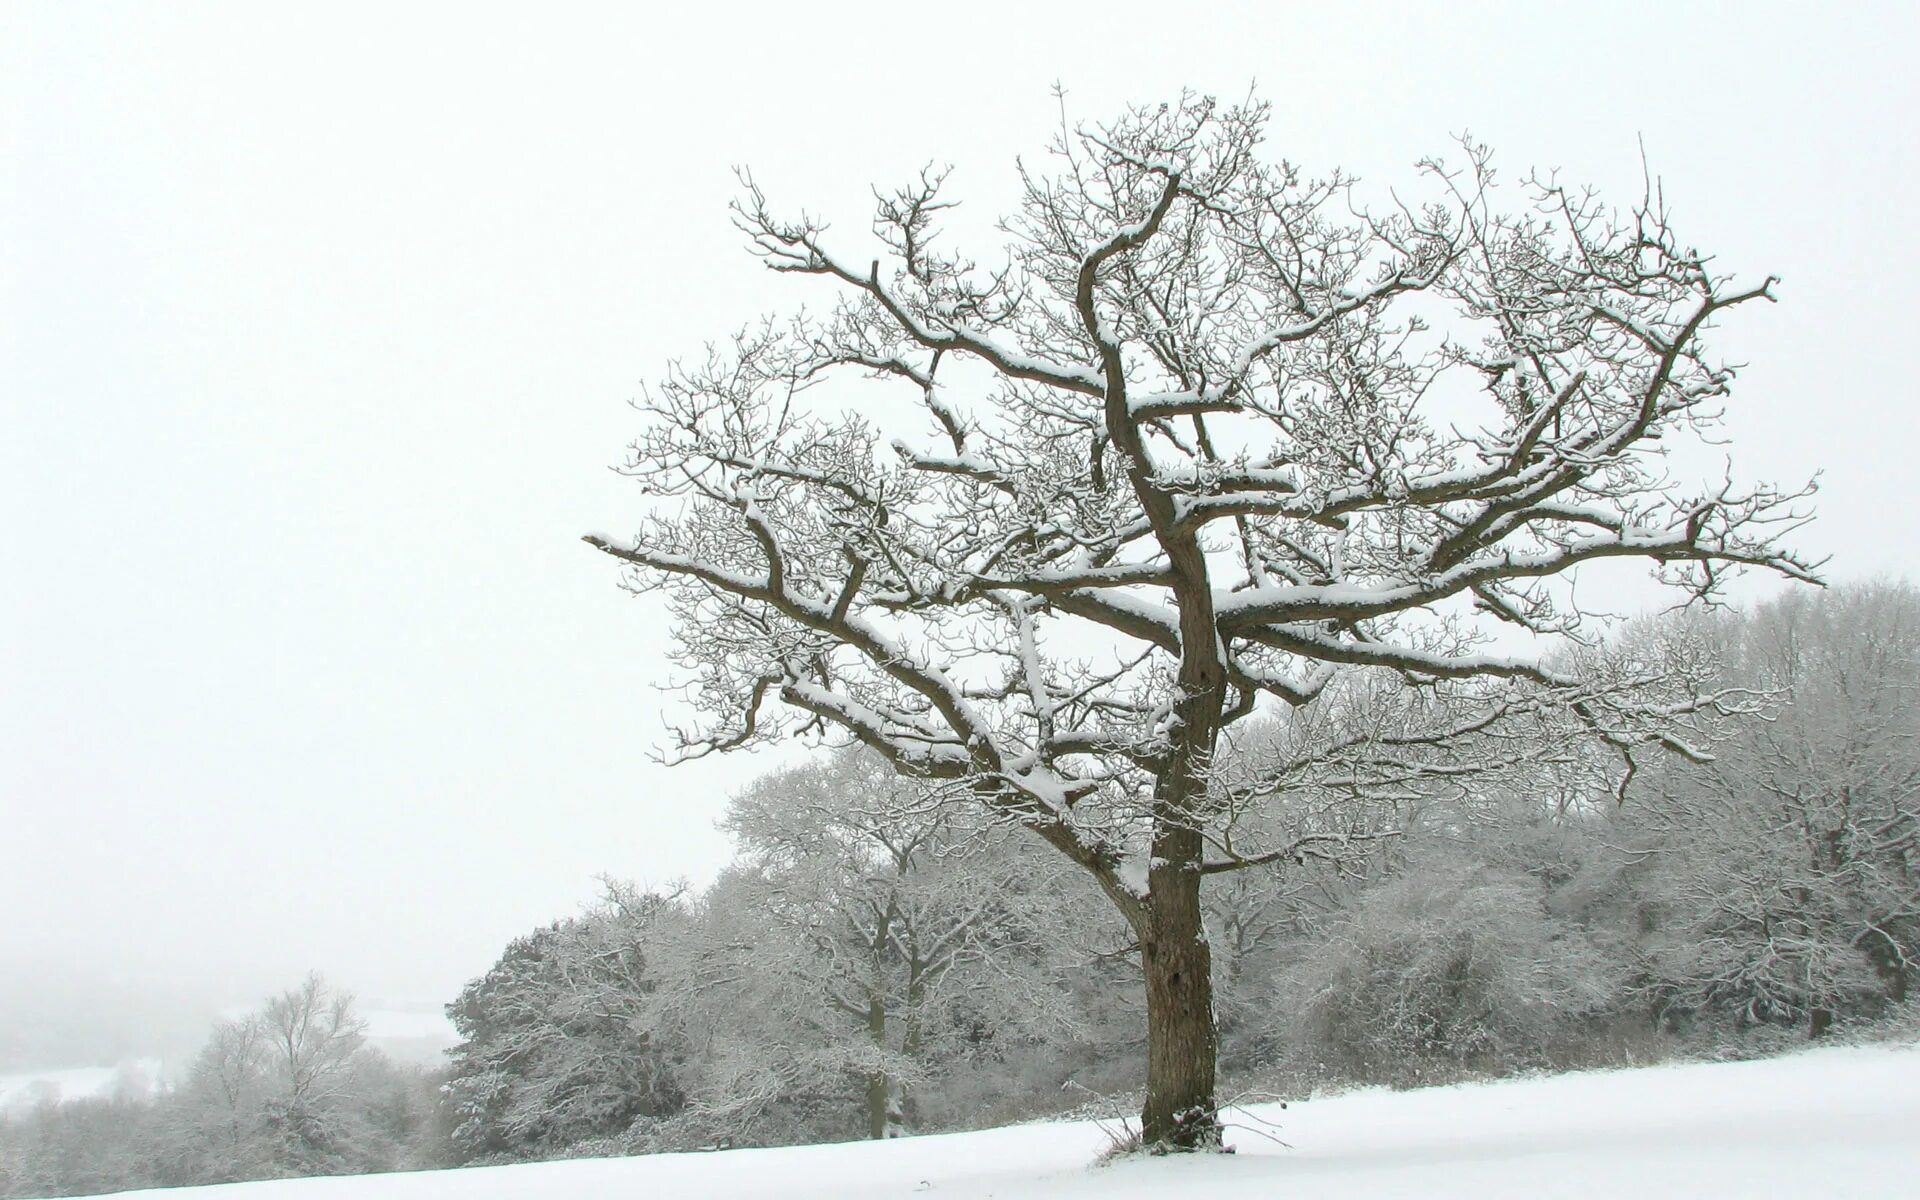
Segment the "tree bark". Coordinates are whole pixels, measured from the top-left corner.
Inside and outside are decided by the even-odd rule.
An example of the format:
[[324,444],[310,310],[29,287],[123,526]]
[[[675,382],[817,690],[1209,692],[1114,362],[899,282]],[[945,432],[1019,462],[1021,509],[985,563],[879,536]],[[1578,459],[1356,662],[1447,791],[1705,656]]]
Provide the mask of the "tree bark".
[[1909,972],[1899,946],[1888,934],[1876,927],[1870,940],[1868,955],[1882,983],[1888,1001],[1896,1006],[1902,1004],[1909,998]]
[[1218,1148],[1222,1142],[1215,1095],[1217,1044],[1210,957],[1200,902],[1200,837],[1193,829],[1166,830],[1157,840],[1141,948],[1147,995],[1149,1050],[1147,1095],[1142,1115],[1142,1144],[1148,1148],[1185,1150]]
[[883,1071],[869,1074],[867,1082],[867,1110],[868,1138],[878,1140],[889,1136],[888,1112],[891,1095],[890,1081]]
[[[876,1070],[868,1074],[866,1100],[868,1135],[871,1139],[885,1139],[888,1135],[888,1113],[892,1090],[891,1080],[885,1072]],[[885,1004],[876,993],[869,996],[868,1013],[868,1034],[873,1045],[880,1051],[885,1051],[887,1026]]]

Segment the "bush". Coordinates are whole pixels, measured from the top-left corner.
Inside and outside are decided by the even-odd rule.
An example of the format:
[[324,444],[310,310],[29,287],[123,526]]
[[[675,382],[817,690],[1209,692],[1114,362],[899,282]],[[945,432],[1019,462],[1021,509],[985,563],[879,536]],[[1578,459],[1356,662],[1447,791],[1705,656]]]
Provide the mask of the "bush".
[[1285,1062],[1297,1069],[1352,1082],[1382,1082],[1402,1086],[1550,1065],[1570,1029],[1605,1009],[1618,990],[1619,967],[1577,927],[1547,913],[1545,886],[1527,875],[1495,869],[1433,866],[1411,870],[1365,894],[1342,927],[1282,976],[1273,1012],[1298,1015],[1294,1026],[1273,1030],[1272,1043]]

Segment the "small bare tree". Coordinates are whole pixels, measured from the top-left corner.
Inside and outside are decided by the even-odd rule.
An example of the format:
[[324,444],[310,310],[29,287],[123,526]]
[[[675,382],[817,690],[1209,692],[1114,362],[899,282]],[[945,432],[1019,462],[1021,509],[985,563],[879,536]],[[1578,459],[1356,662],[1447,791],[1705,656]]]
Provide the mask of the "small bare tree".
[[762,990],[795,993],[803,1024],[864,1074],[865,1127],[873,1139],[900,1135],[914,1107],[908,1088],[966,1050],[955,1034],[971,1019],[987,1020],[1008,1044],[1024,1033],[1062,1032],[1071,1026],[1052,983],[1052,939],[1034,918],[1050,906],[1036,902],[1054,874],[1033,859],[1047,853],[953,805],[925,802],[885,764],[863,750],[848,750],[829,759],[765,776],[735,797],[724,825],[737,838],[744,862],[706,897],[710,918],[723,906],[737,914],[730,923],[752,931],[700,949],[710,963],[745,957],[741,973],[778,976],[780,985]]
[[269,999],[261,1009],[242,1018],[219,1023],[196,1060],[175,1112],[184,1125],[177,1139],[182,1145],[180,1172],[186,1181],[229,1181],[272,1176],[322,1174],[367,1167],[372,1146],[360,1111],[366,1107],[359,1069],[365,1065],[365,1023],[354,1014],[352,995],[329,986],[319,974],[309,974],[299,985]]
[[941,171],[877,197],[871,251],[831,238],[820,220],[778,216],[749,176],[735,215],[753,250],[775,272],[817,278],[838,293],[828,311],[754,326],[648,391],[629,469],[661,500],[637,537],[585,539],[633,568],[629,586],[666,591],[703,726],[683,732],[683,756],[747,746],[796,725],[852,735],[906,773],[941,782],[1032,831],[1087,872],[1133,927],[1144,963],[1150,1038],[1144,1140],[1159,1147],[1216,1145],[1214,1021],[1200,885],[1208,876],[1337,849],[1333,831],[1257,846],[1230,835],[1235,813],[1263,798],[1219,780],[1214,757],[1232,726],[1262,710],[1312,707],[1342,667],[1379,668],[1445,699],[1418,730],[1372,736],[1402,766],[1519,710],[1572,714],[1618,745],[1674,738],[1659,727],[1697,699],[1650,712],[1541,661],[1490,653],[1483,636],[1496,623],[1538,637],[1581,632],[1583,616],[1555,581],[1585,562],[1634,557],[1691,597],[1711,596],[1726,568],[1747,563],[1805,579],[1810,568],[1775,547],[1801,493],[1725,486],[1690,495],[1664,478],[1658,449],[1711,423],[1734,375],[1701,341],[1722,311],[1768,296],[1771,282],[1737,287],[1673,233],[1654,193],[1623,215],[1549,179],[1528,180],[1517,214],[1496,208],[1487,151],[1468,143],[1459,169],[1422,163],[1431,201],[1361,214],[1344,176],[1314,181],[1260,153],[1269,110],[1191,97],[1060,134],[1046,171],[1025,167],[1003,259],[982,267],[947,248]]

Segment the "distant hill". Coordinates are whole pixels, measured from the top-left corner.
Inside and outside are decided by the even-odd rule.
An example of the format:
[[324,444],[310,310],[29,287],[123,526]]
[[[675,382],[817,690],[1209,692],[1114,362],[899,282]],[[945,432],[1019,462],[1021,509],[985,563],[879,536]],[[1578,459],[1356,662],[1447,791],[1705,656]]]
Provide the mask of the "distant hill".
[[164,1085],[164,1067],[159,1058],[129,1059],[113,1067],[83,1067],[0,1074],[0,1113],[45,1102],[62,1102],[92,1097],[123,1096],[130,1098],[146,1098]]

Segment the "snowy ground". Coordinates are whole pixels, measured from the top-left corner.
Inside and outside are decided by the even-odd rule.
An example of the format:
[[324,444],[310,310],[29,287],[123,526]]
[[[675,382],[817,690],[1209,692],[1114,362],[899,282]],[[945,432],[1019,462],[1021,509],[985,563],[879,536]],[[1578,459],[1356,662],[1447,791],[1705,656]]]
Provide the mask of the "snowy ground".
[[[1239,1155],[1137,1160],[1096,1168],[1088,1165],[1107,1137],[1093,1124],[1048,1124],[887,1142],[556,1163],[463,1171],[237,1185],[218,1190],[219,1200],[569,1200],[581,1197],[632,1196],[675,1200],[871,1200],[904,1196],[951,1200],[1162,1199],[1189,1196],[1213,1200],[1421,1197],[1425,1200],[1656,1197],[1822,1198],[1920,1197],[1920,1047],[1824,1049],[1764,1062],[1650,1068],[1398,1093],[1371,1091],[1253,1111],[1278,1125],[1287,1148],[1246,1130],[1235,1131]],[[211,1188],[145,1194],[166,1200],[214,1200]]]

